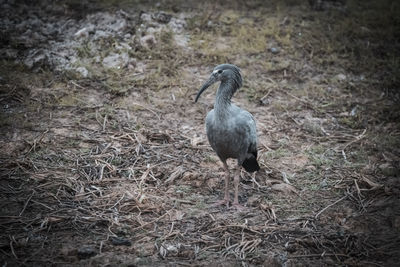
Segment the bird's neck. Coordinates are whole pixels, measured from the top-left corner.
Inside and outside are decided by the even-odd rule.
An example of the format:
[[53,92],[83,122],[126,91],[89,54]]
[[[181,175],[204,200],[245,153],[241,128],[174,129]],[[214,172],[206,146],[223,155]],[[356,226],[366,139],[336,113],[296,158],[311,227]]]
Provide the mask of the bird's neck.
[[224,82],[223,80],[220,85],[217,92],[216,99],[214,104],[214,108],[216,115],[217,119],[222,120],[226,118],[229,114],[229,109],[231,105],[231,99],[234,93],[237,89],[236,86],[228,81]]

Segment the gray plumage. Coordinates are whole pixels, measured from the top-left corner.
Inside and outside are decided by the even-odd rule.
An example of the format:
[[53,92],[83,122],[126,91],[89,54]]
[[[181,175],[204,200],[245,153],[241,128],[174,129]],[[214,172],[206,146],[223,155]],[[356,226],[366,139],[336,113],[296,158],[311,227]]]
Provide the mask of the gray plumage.
[[[249,173],[260,170],[257,160],[257,145],[256,124],[252,115],[248,112],[231,103],[231,99],[234,94],[242,85],[242,80],[239,67],[229,64],[222,64],[215,67],[208,81],[203,85],[198,94],[195,101],[197,101],[202,92],[215,82],[222,81],[217,92],[214,107],[207,115],[206,120],[206,130],[208,139],[211,146],[223,163],[226,170],[228,179],[229,179],[229,172],[227,169],[226,160],[229,158],[237,159],[239,166],[243,166]],[[229,196],[227,196],[227,188],[225,188],[226,192],[224,202],[229,201]],[[238,205],[237,200],[237,191],[236,189],[234,204]],[[239,179],[235,177],[235,182]],[[229,185],[229,180],[226,184]]]
[[[245,171],[253,172],[259,169],[257,161],[254,162],[255,167],[244,164],[245,160],[257,159],[257,146],[256,125],[252,115],[248,112],[232,104],[225,109],[227,110],[219,111],[219,108],[215,108],[208,113],[206,119],[206,130],[208,139],[211,146],[221,160],[224,161],[230,158],[238,159],[238,165],[242,166],[247,170]],[[223,111],[224,117],[220,116]]]

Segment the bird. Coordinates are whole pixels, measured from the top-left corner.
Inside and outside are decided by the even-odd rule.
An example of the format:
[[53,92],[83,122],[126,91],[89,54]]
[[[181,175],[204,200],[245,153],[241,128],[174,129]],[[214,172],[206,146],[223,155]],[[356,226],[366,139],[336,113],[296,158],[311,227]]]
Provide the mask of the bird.
[[209,143],[223,164],[225,175],[224,198],[214,205],[225,205],[229,208],[230,199],[229,192],[230,178],[230,174],[227,162],[229,158],[237,159],[237,167],[234,176],[234,199],[231,206],[240,209],[244,208],[239,204],[238,197],[238,190],[240,179],[241,166],[250,173],[261,170],[257,160],[257,140],[256,123],[251,113],[233,104],[231,100],[236,91],[242,86],[242,78],[240,68],[232,64],[221,64],[214,68],[209,78],[201,87],[196,96],[195,102],[196,104],[201,94],[209,87],[216,82],[220,82],[216,95],[213,109],[208,112],[205,122],[206,126],[206,132]]

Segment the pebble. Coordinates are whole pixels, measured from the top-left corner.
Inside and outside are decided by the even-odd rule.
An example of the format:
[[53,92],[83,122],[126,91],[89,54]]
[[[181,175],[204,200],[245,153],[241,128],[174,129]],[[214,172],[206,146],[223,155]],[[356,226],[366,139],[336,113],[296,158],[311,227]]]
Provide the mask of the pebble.
[[280,52],[280,49],[275,47],[271,47],[270,50],[271,53],[276,54]]
[[81,73],[81,76],[85,78],[87,77],[89,73],[87,69],[84,67],[79,67],[75,69],[80,75]]
[[150,35],[146,35],[140,38],[140,43],[143,47],[147,48],[151,48],[156,44],[156,40],[154,36],[155,35],[148,34]]
[[346,78],[346,75],[342,74],[339,74],[334,77],[339,81],[343,81],[346,80],[347,76]]

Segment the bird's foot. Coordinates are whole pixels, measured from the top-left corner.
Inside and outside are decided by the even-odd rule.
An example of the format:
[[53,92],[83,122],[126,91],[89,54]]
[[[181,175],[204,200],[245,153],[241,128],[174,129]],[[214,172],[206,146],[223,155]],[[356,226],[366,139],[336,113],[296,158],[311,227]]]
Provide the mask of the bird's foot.
[[218,207],[216,206],[226,205],[227,209],[229,206],[229,199],[223,199],[221,200],[220,200],[216,202],[211,206],[214,207]]

